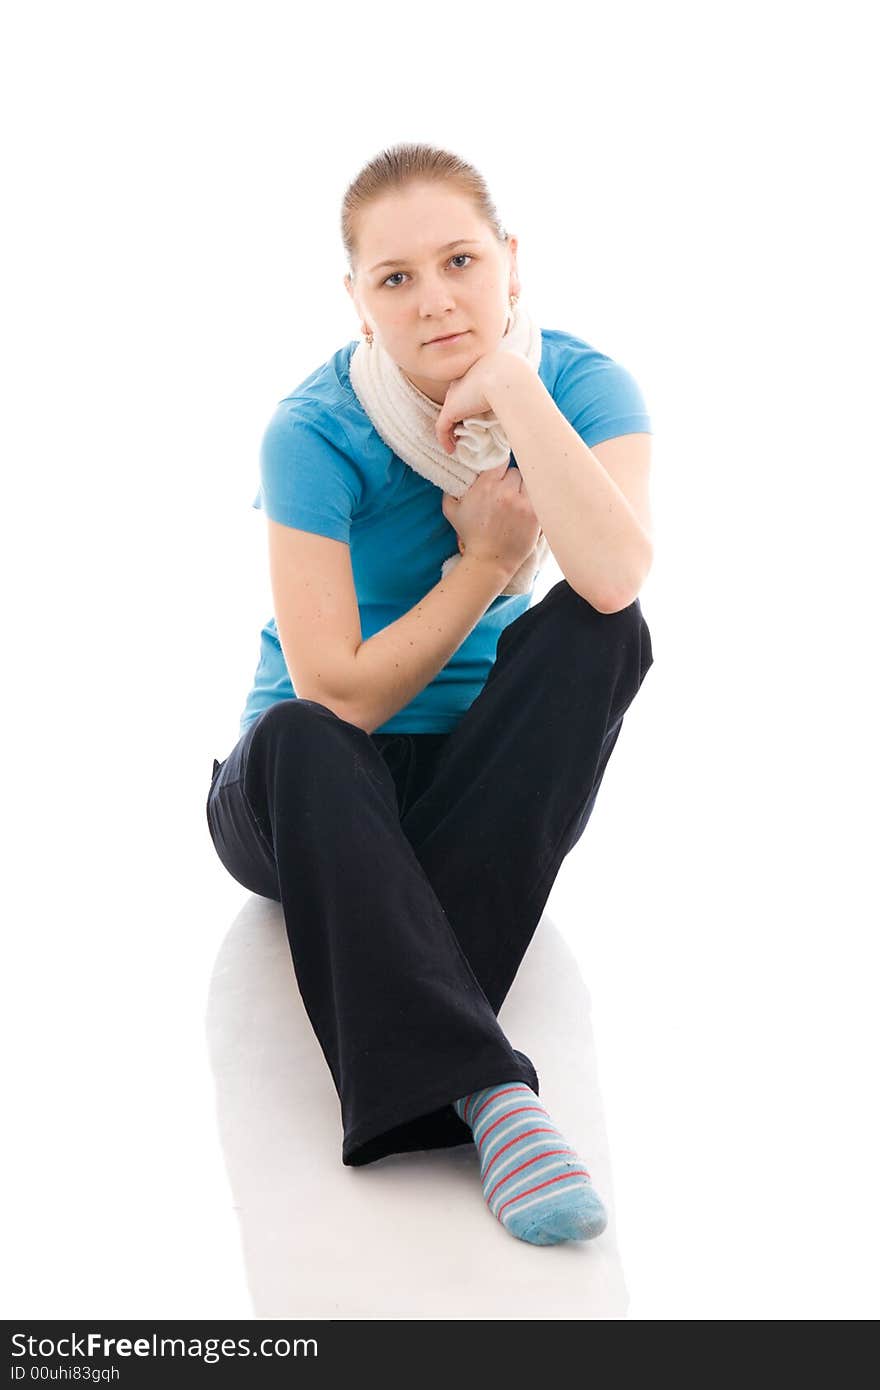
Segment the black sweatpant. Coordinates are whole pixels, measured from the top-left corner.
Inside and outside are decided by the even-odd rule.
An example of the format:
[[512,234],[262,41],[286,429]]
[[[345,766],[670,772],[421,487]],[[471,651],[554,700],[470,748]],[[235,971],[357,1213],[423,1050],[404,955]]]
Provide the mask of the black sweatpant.
[[469,1143],[472,1134],[451,1108],[456,1097],[498,1083],[519,1079],[538,1092],[538,1078],[530,1059],[512,1047],[496,1018],[540,919],[563,859],[584,831],[623,718],[653,660],[649,630],[637,601],[615,614],[601,614],[563,579],[502,632],[488,680],[453,732],[368,734],[318,702],[294,698],[280,701],[261,713],[221,764],[216,759],[206,809],[212,842],[224,867],[245,889],[280,902],[299,990],[341,1101],[344,1165],[364,1165],[392,1153]]

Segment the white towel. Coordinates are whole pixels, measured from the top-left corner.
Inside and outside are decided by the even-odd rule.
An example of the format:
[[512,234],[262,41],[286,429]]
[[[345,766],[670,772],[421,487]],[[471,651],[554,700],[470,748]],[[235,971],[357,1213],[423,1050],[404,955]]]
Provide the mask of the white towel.
[[[434,426],[442,408],[415,386],[375,338],[371,345],[362,339],[350,358],[350,378],[356,395],[382,440],[412,469],[452,496],[460,499],[480,473],[510,460],[510,446],[501,424],[493,412],[467,417],[453,430],[457,445],[452,455],[445,452],[437,439]],[[511,309],[510,322],[498,348],[522,353],[537,373],[541,358],[541,329],[518,300]],[[542,532],[535,547],[501,592],[506,595],[528,593],[550,549]],[[462,558],[458,550],[442,564],[441,577]]]

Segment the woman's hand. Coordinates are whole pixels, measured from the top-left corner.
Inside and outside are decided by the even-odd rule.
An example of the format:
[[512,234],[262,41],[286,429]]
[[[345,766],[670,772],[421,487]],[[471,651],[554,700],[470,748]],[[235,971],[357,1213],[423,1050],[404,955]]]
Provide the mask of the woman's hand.
[[454,452],[456,441],[453,431],[456,425],[468,417],[492,412],[492,407],[485,393],[489,375],[495,368],[496,353],[490,352],[478,358],[463,376],[450,382],[440,413],[435,424],[435,431],[439,444],[448,454]]
[[534,548],[541,533],[540,525],[532,507],[518,469],[505,463],[483,471],[459,500],[444,492],[441,504],[442,513],[457,532],[460,553],[490,562],[511,577]]

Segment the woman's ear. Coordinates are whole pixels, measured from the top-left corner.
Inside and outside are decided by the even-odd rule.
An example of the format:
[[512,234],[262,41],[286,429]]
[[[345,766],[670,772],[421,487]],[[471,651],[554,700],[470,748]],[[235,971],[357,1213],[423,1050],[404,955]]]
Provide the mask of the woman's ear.
[[508,242],[510,261],[510,271],[509,294],[519,297],[521,293],[521,287],[516,259],[518,247],[518,241],[516,237],[511,235]]

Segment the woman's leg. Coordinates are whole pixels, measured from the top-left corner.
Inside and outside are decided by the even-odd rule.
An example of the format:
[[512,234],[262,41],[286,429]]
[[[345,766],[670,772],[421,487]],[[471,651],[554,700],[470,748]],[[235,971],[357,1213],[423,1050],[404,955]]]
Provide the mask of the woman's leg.
[[498,1013],[535,930],[564,857],[583,834],[624,717],[653,661],[650,633],[638,600],[617,613],[603,615],[563,580],[503,631],[487,683],[440,750],[427,787],[402,816],[402,825],[494,1013]]
[[[441,740],[425,735],[373,735],[408,794],[401,796],[401,824],[494,1013],[498,1014],[539,922],[562,861],[583,833],[625,714],[653,661],[650,633],[638,600],[616,614],[601,614],[562,580],[502,632],[489,680],[455,729]],[[460,1125],[460,1141],[471,1135],[450,1103],[377,1141],[390,1144],[383,1152],[444,1146]]]
[[538,1091],[537,1076],[528,1058],[511,1048],[400,825],[397,784],[372,738],[317,702],[294,699],[275,703],[256,720],[223,763],[215,766],[206,812],[213,843],[227,870],[249,890],[280,901],[301,996],[340,1096],[344,1131],[342,1163],[356,1166],[395,1152],[469,1142],[471,1134],[447,1101],[498,1081],[521,1081]]

